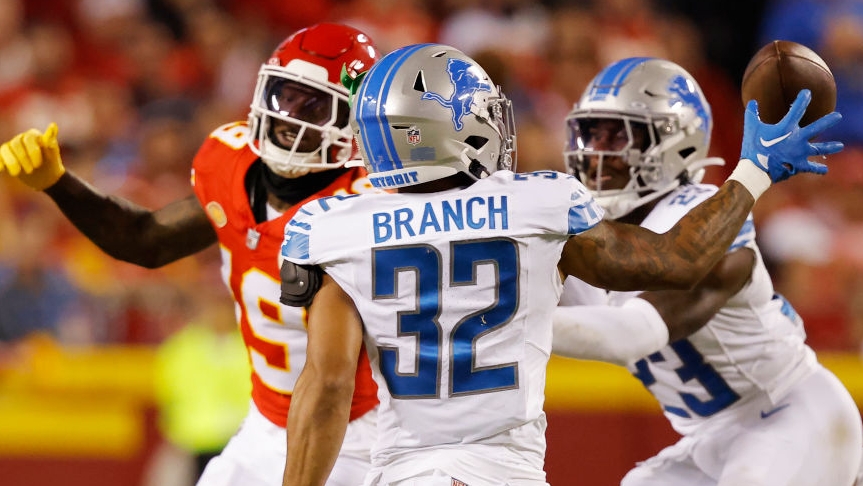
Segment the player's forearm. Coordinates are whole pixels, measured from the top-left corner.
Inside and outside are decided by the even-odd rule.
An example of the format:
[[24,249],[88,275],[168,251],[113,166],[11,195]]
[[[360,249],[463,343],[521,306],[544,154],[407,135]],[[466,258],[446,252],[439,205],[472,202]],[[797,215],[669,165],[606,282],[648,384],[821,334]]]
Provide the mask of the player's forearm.
[[564,248],[560,267],[565,274],[575,276],[597,287],[621,291],[675,289],[689,289],[696,285],[724,255],[734,240],[754,203],[751,193],[739,183],[732,181],[723,185],[716,194],[689,212],[668,232],[659,234],[638,226],[612,221],[605,221],[593,228],[570,239]]
[[329,476],[343,442],[349,418],[351,401],[353,390],[353,380],[327,384],[315,383],[316,379],[304,370],[297,383],[292,399],[287,428],[287,446],[288,454],[283,479],[283,486],[323,486]]
[[737,181],[728,181],[720,187],[717,193],[688,212],[664,237],[664,244],[670,244],[677,264],[682,270],[678,276],[682,278],[687,288],[691,288],[703,280],[708,273],[724,256],[736,238],[755,204],[755,200],[749,190]]
[[706,324],[751,280],[753,268],[757,259],[754,249],[743,247],[727,253],[699,284],[689,290],[668,290],[643,292],[638,297],[652,304],[668,327],[670,342],[690,336]]
[[114,258],[150,268],[161,266],[197,252],[216,241],[216,236],[203,211],[196,201],[179,201],[171,210],[155,212],[119,197],[104,194],[72,173],[67,171],[57,182],[45,190],[47,194],[74,226],[106,253]]

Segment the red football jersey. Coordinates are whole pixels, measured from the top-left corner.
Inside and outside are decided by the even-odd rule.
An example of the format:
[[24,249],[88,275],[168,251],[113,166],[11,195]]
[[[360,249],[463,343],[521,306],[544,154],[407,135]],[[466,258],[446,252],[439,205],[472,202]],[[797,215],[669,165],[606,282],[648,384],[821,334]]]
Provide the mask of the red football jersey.
[[[279,302],[280,290],[279,255],[284,236],[284,227],[304,202],[320,197],[369,191],[371,187],[362,168],[351,169],[321,191],[294,205],[279,217],[259,224],[255,222],[244,181],[248,170],[258,157],[246,145],[249,129],[246,122],[236,122],[215,129],[199,150],[193,162],[192,183],[195,194],[208,215],[217,233],[222,257],[222,275],[235,300],[240,330],[248,352],[252,370],[252,397],[259,411],[277,426],[285,427],[293,389],[305,363],[307,340],[305,309],[286,306]],[[371,410],[377,403],[376,390],[366,353],[361,352],[351,412],[351,420]]]

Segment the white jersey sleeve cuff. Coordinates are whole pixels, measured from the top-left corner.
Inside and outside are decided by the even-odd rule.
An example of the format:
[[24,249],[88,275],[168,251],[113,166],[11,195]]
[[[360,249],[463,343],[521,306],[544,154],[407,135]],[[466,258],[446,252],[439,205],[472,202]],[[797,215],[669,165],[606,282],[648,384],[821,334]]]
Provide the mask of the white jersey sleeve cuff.
[[560,306],[555,309],[553,321],[553,339],[552,352],[564,357],[609,362],[625,366],[645,356],[657,351],[668,344],[669,336],[667,326],[656,309],[648,301],[634,297],[621,306]]

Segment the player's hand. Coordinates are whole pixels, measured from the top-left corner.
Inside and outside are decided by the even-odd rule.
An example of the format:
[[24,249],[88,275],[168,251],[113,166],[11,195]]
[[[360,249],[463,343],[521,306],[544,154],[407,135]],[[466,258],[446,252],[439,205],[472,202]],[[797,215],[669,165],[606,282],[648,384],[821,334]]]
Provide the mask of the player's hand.
[[0,147],[0,172],[7,171],[11,176],[19,178],[26,185],[36,190],[41,191],[53,185],[66,172],[61,160],[57,138],[58,128],[56,124],[52,122],[48,127],[44,134],[35,128],[17,135]]
[[821,163],[808,161],[808,157],[837,153],[845,147],[841,142],[835,141],[809,143],[809,141],[831,126],[840,121],[842,117],[839,112],[832,112],[804,127],[799,127],[799,123],[811,99],[811,92],[807,89],[802,89],[786,115],[776,124],[768,124],[761,121],[758,114],[757,104],[756,100],[751,100],[746,107],[741,158],[750,160],[759,168],[768,174],[773,183],[782,181],[800,172],[823,174],[827,173],[827,166]]

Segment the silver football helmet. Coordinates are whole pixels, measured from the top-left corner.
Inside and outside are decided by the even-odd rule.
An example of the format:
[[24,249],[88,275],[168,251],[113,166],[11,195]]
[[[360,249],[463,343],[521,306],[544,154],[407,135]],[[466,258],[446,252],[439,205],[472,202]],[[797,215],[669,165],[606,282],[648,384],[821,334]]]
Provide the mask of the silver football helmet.
[[400,48],[383,57],[363,78],[352,103],[350,121],[373,186],[384,188],[397,188],[440,179],[462,172],[475,180],[485,177],[500,169],[515,170],[515,137],[511,103],[476,62],[455,48],[437,44],[418,44]]
[[[567,170],[585,183],[610,218],[620,218],[636,208],[669,192],[684,182],[700,182],[706,166],[724,164],[720,158],[707,158],[712,128],[711,109],[698,84],[688,72],[673,62],[652,58],[629,58],[610,64],[592,80],[566,119],[567,141],[564,154]],[[602,171],[616,157],[628,164],[629,180],[623,187],[603,187],[610,178]],[[599,149],[593,148],[598,127],[612,119],[621,127],[616,142]]]

